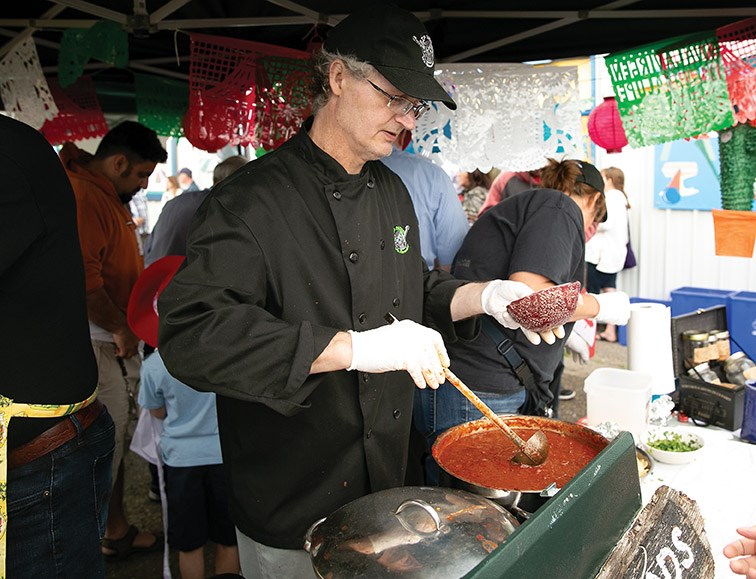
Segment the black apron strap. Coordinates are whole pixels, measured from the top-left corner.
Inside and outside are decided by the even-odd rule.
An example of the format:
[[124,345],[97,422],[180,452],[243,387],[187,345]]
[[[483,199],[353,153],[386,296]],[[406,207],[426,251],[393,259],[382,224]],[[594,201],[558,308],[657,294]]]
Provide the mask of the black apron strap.
[[551,401],[545,399],[537,386],[532,372],[526,362],[515,349],[514,344],[501,330],[498,324],[493,321],[487,316],[481,316],[483,333],[491,339],[496,345],[497,350],[504,358],[506,362],[528,394],[528,399],[519,411],[524,414],[546,416],[552,416]]

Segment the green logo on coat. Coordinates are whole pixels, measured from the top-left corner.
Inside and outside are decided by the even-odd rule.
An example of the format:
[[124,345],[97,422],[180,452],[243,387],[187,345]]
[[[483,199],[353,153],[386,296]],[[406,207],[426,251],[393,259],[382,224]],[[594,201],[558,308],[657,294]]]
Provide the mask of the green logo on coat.
[[406,227],[398,226],[394,226],[393,230],[394,242],[395,249],[397,253],[402,254],[407,253],[410,248],[409,242],[407,241],[407,237],[410,227],[408,224]]

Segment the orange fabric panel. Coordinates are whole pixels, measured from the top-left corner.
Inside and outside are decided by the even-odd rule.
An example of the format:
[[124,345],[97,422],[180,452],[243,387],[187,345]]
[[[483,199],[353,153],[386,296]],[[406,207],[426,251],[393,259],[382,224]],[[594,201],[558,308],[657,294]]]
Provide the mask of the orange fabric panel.
[[756,212],[750,211],[718,210],[712,210],[714,222],[715,244],[715,252],[717,256],[753,257],[754,243],[756,239]]

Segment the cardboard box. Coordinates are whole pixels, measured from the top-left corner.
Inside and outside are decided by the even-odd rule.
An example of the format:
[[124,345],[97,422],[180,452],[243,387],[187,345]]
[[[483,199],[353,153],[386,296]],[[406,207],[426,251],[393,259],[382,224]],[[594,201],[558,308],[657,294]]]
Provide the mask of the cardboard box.
[[683,332],[693,330],[704,332],[727,329],[727,320],[726,309],[723,305],[671,318],[671,325],[673,352],[673,364],[677,382],[678,408],[696,424],[717,426],[733,431],[740,428],[743,421],[745,386],[728,384],[720,363],[712,363],[711,367],[719,376],[723,384],[719,385],[692,377],[688,374],[689,366],[686,362],[684,354]]

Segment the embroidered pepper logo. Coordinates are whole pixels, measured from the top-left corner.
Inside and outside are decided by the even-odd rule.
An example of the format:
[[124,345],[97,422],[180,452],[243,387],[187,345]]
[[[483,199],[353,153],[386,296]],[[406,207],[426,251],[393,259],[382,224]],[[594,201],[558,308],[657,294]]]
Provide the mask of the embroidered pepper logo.
[[409,242],[407,241],[407,237],[410,227],[408,224],[406,227],[398,226],[394,226],[393,232],[395,251],[400,254],[406,254],[410,248]]

